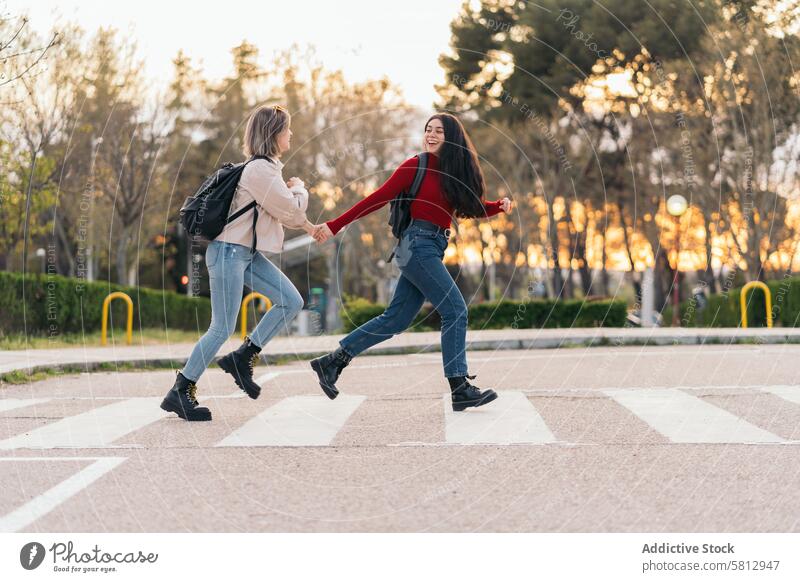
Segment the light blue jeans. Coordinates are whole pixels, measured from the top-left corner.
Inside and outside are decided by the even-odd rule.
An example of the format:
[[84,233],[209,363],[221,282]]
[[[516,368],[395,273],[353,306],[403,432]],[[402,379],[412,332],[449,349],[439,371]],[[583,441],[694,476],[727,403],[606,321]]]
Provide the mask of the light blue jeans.
[[212,318],[209,329],[198,341],[182,371],[183,376],[194,383],[198,380],[222,346],[234,332],[241,305],[243,289],[245,285],[254,291],[263,294],[271,300],[272,306],[248,336],[255,345],[262,347],[284,326],[295,318],[304,305],[303,298],[292,283],[277,267],[258,251],[251,254],[250,248],[238,244],[214,240],[210,243],[206,252],[206,264],[209,272]]

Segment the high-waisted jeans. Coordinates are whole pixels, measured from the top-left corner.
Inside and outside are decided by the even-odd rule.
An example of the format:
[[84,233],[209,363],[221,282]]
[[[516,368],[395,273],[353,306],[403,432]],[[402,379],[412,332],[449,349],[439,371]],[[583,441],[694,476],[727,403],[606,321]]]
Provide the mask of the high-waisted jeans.
[[288,278],[271,262],[259,252],[251,253],[250,248],[235,243],[212,241],[206,250],[206,263],[209,272],[212,315],[210,327],[195,346],[181,374],[191,381],[197,381],[222,346],[234,332],[237,318],[241,305],[244,285],[270,299],[272,306],[248,336],[255,345],[262,347],[286,324],[292,321],[304,305],[303,298]]
[[338,344],[351,356],[357,355],[368,348],[404,331],[412,322],[427,298],[440,315],[442,320],[441,335],[442,356],[445,376],[449,378],[468,375],[465,349],[467,322],[467,308],[462,295],[443,263],[443,256],[449,242],[444,233],[421,228],[412,223],[403,234],[395,255],[401,274],[389,306],[382,314],[363,324],[341,340]]

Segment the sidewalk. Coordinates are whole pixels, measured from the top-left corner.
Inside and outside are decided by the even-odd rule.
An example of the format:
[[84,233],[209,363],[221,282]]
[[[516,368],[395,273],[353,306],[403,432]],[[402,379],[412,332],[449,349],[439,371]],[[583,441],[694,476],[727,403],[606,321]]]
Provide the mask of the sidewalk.
[[[467,332],[467,350],[480,350],[546,349],[563,347],[645,345],[758,343],[765,344],[800,343],[800,328],[604,328],[563,328],[565,329],[487,330]],[[58,369],[90,371],[104,364],[124,364],[128,366],[183,366],[193,348],[193,344],[179,343],[166,345],[117,346],[9,351],[0,351],[0,375],[17,370],[31,372]],[[269,363],[288,360],[307,360],[333,350],[344,335],[275,337],[262,352],[262,360]],[[367,354],[382,355],[441,351],[439,332],[409,332],[394,337],[368,350]],[[220,350],[220,355],[239,346],[238,337],[231,340]]]

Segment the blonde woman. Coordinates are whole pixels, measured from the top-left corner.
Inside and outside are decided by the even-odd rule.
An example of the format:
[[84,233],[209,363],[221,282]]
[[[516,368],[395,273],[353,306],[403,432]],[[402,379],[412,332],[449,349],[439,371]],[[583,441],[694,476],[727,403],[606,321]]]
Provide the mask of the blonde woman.
[[305,303],[292,282],[261,252],[281,252],[284,238],[283,226],[312,232],[312,225],[306,218],[308,193],[300,179],[293,176],[287,183],[282,180],[280,156],[289,149],[292,135],[290,114],[281,106],[261,106],[249,117],[245,133],[243,151],[249,160],[243,172],[231,205],[229,216],[252,202],[256,201],[255,249],[253,243],[253,214],[249,211],[226,225],[223,231],[209,244],[206,253],[206,264],[209,272],[212,313],[211,325],[195,346],[183,370],[178,372],[175,383],[162,402],[161,408],[189,421],[212,420],[209,408],[199,406],[196,397],[196,383],[220,348],[234,331],[244,286],[269,297],[273,304],[240,347],[218,361],[219,366],[232,376],[237,385],[253,400],[259,397],[260,387],[253,379],[253,367],[263,346],[287,323],[294,319]]

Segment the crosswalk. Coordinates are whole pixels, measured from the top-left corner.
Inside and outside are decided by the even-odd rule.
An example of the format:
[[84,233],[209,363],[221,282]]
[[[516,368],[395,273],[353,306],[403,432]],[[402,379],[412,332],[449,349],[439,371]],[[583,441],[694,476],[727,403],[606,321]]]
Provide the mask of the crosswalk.
[[69,417],[17,436],[0,441],[0,450],[25,449],[81,448],[113,448],[113,442],[126,435],[168,415],[160,409],[161,398],[150,397],[128,399],[96,408],[84,413]]
[[[685,389],[677,388],[597,389],[592,397],[606,399],[597,406],[599,424],[608,405],[630,414],[631,423],[644,423],[662,442],[680,444],[745,444],[749,445],[800,444],[791,431],[785,429],[779,434],[757,423],[757,414],[744,418]],[[499,398],[488,406],[456,413],[451,410],[448,394],[441,394],[440,424],[428,433],[441,435],[439,441],[421,443],[389,442],[385,446],[442,445],[581,445],[592,442],[570,442],[563,426],[571,416],[570,406],[578,406],[575,395],[554,393],[546,397],[547,403],[555,403],[563,409],[558,421],[552,421],[552,412],[529,392],[508,390],[498,392]],[[159,408],[160,397],[134,397],[115,400],[89,400],[89,410],[59,418],[52,413],[41,418],[45,424],[14,434],[0,436],[0,451],[67,449],[121,449],[142,447],[130,442],[131,435],[154,425],[168,431],[179,420]],[[221,420],[228,434],[209,445],[213,447],[335,447],[337,435],[349,428],[354,416],[371,399],[367,396],[343,393],[333,402],[322,395],[288,396],[264,408],[254,405],[251,418],[229,424]],[[48,398],[14,399],[0,399],[0,429],[5,417],[38,418],[37,411],[53,400]],[[754,387],[751,394],[768,394],[780,399],[800,423],[800,388],[789,386]]]
[[217,444],[218,447],[287,446],[328,446],[348,419],[364,400],[365,396],[343,395],[332,401],[319,396],[295,396],[287,398],[267,409]]
[[695,396],[676,389],[648,389],[644,390],[610,390],[605,393],[647,423],[659,433],[676,443],[781,443],[783,439]]
[[444,396],[446,442],[450,444],[495,444],[499,445],[520,444],[540,444],[555,443],[556,439],[538,412],[524,393],[517,391],[508,391],[484,409],[473,411],[481,414],[465,414],[461,412],[453,412],[449,399],[449,394]]
[[768,386],[761,389],[765,392],[770,393],[789,402],[796,404],[800,404],[800,389],[793,386]]
[[23,399],[11,398],[6,399],[0,399],[0,413],[36,405],[37,404],[41,404],[49,401],[49,398]]
[[68,499],[79,493],[107,473],[114,469],[126,460],[124,457],[109,457],[87,458],[79,457],[57,458],[27,457],[7,457],[0,460],[21,463],[70,463],[91,461],[91,463],[49,489],[20,506],[5,515],[0,515],[0,532],[15,532],[21,530],[47,514]]
[[[687,387],[539,390],[500,390],[498,399],[484,407],[453,413],[449,394],[402,401],[405,418],[381,416],[396,403],[385,396],[342,393],[333,402],[323,395],[294,395],[254,404],[240,392],[205,398],[207,405],[216,400],[212,423],[187,423],[159,409],[160,397],[121,397],[61,396],[30,398],[0,398],[0,477],[18,474],[21,463],[31,468],[66,464],[71,472],[45,490],[25,495],[24,502],[0,517],[0,532],[21,532],[125,463],[132,456],[124,450],[157,448],[177,435],[190,436],[189,446],[220,450],[231,448],[374,446],[401,447],[467,447],[472,446],[573,447],[638,443],[655,446],[684,445],[797,446],[800,442],[800,388],[792,386],[708,387],[745,400],[726,407],[727,399],[706,398],[701,387]],[[396,431],[392,423],[406,423],[415,410],[424,420],[419,441],[401,441],[413,431]],[[389,435],[381,443],[373,444],[366,435]],[[57,449],[87,450],[73,456]],[[632,441],[620,433],[627,430],[641,441]],[[259,377],[258,382],[265,382],[276,374]],[[594,424],[590,431],[579,425],[587,422]],[[168,439],[154,437],[155,432],[168,435]]]

